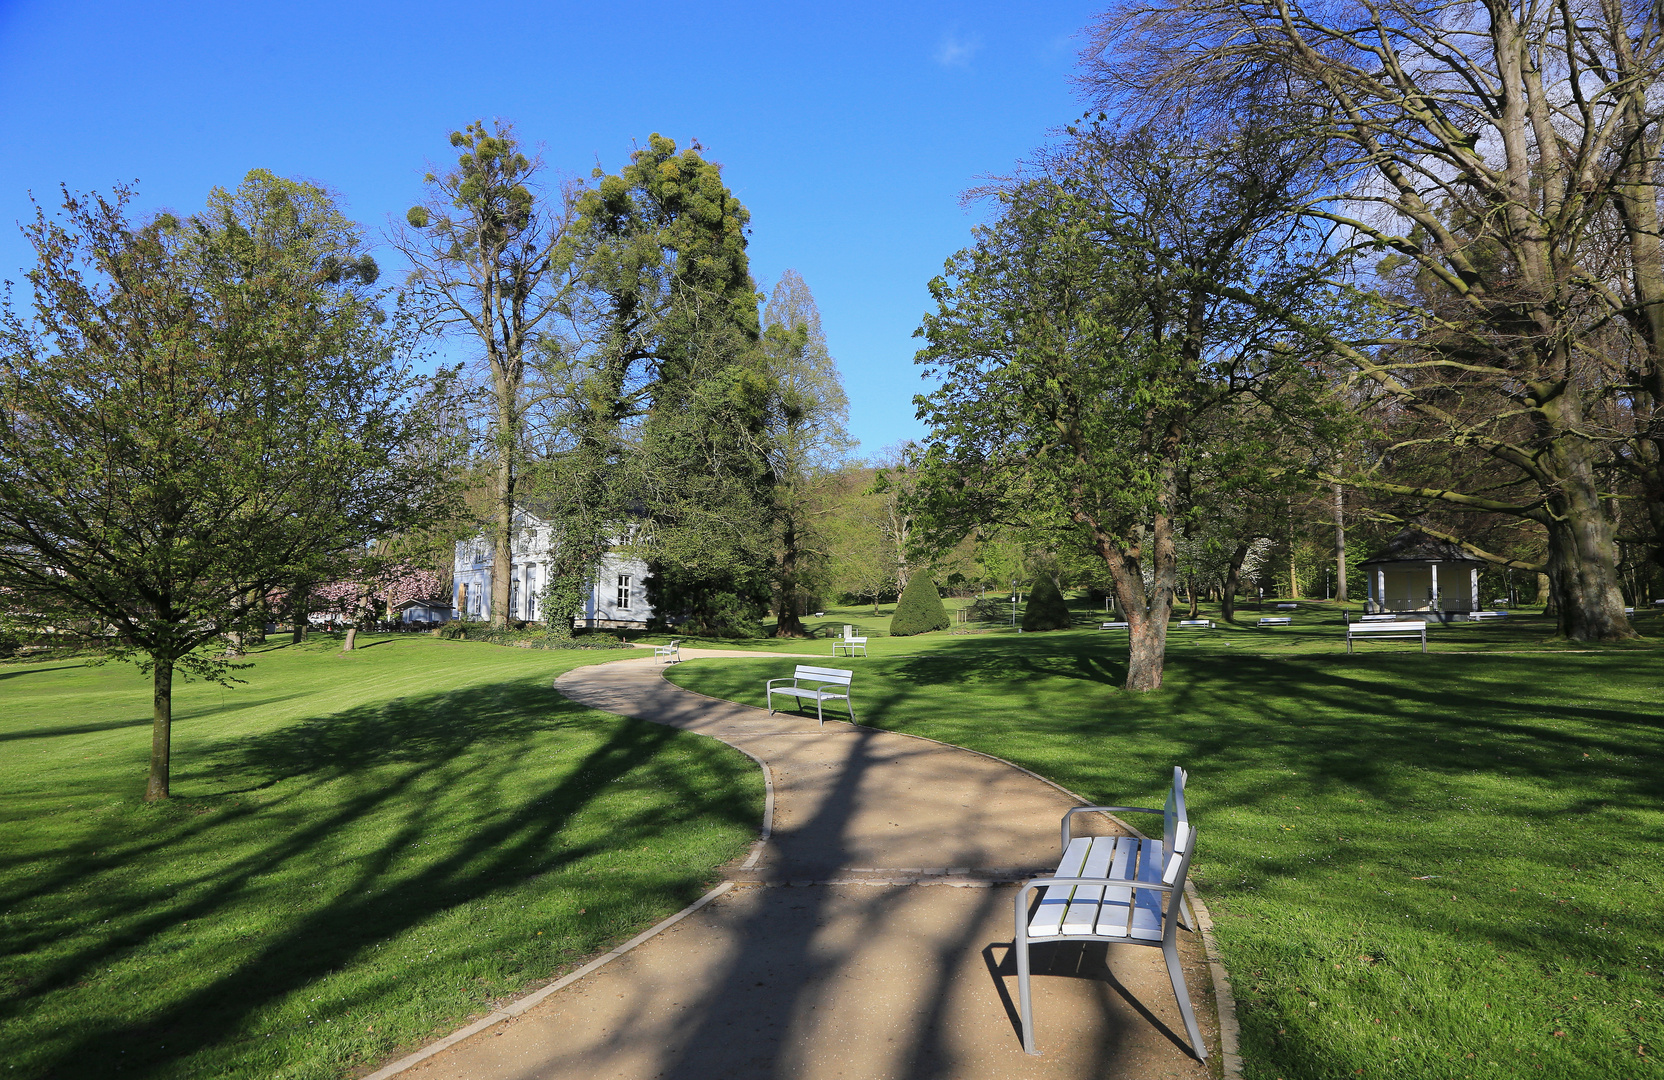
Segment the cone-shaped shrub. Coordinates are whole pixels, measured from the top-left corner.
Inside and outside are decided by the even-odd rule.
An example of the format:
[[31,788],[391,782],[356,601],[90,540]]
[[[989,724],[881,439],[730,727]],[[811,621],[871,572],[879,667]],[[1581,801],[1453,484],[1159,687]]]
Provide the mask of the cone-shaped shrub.
[[899,599],[891,621],[890,636],[909,636],[935,630],[948,629],[950,621],[933,581],[927,573],[913,574]]
[[1029,594],[1021,625],[1025,632],[1047,631],[1068,628],[1071,624],[1071,614],[1061,593],[1049,575],[1041,574]]

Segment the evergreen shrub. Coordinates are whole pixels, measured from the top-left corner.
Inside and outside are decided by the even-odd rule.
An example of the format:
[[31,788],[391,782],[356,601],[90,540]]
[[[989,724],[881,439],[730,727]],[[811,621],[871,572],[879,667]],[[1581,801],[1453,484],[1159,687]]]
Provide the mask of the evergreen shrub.
[[528,630],[503,630],[483,622],[452,621],[438,631],[441,638],[475,641],[511,647],[541,649],[606,649],[629,648],[629,643],[614,635],[601,633],[591,633],[580,636],[559,636],[553,633]]
[[1070,628],[1072,621],[1071,614],[1063,597],[1056,584],[1049,575],[1041,574],[1030,592],[1022,617],[1021,626],[1025,632],[1047,631]]
[[930,631],[948,629],[950,621],[933,580],[925,572],[913,575],[899,599],[891,620],[890,636],[910,636]]

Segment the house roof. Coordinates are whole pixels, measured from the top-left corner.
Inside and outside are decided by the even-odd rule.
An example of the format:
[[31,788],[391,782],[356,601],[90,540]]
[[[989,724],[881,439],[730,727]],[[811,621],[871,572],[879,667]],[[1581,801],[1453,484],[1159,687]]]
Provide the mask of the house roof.
[[1434,538],[1412,528],[1405,528],[1393,536],[1384,547],[1361,562],[1360,566],[1399,562],[1458,562],[1481,563],[1485,561],[1465,551],[1454,543]]
[[399,605],[397,610],[402,610],[413,607],[423,607],[437,609],[449,609],[453,606],[446,600],[432,599],[428,600],[415,600],[407,601]]

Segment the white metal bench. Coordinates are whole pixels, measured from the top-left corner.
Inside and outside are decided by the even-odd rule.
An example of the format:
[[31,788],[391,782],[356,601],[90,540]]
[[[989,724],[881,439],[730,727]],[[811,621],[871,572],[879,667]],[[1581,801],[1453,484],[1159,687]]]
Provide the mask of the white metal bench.
[[681,658],[679,650],[679,639],[674,639],[666,645],[655,646],[654,651],[655,658],[664,657],[667,664],[681,662]]
[[1122,630],[1129,629],[1130,625],[1127,621],[1109,621],[1100,624],[1100,630]]
[[1373,614],[1364,614],[1359,617],[1361,621],[1368,622],[1373,621],[1377,622],[1384,621],[1398,621],[1401,616],[1391,613],[1375,613]]
[[1177,624],[1177,629],[1214,629],[1214,624],[1211,620],[1205,619],[1197,619],[1193,620],[1179,620]]
[[[829,700],[844,700],[850,721],[855,722],[850,694],[853,671],[798,665],[792,677],[768,680],[765,686],[770,716],[776,711],[771,699],[778,694],[816,702],[818,720],[824,725],[823,704]],[[842,687],[841,693],[826,687]]]
[[1422,653],[1426,653],[1426,621],[1400,621],[1348,624],[1346,639],[1348,653],[1352,653],[1354,640],[1371,638],[1420,640]]
[[1491,619],[1504,619],[1510,614],[1504,610],[1489,610],[1487,611],[1474,611],[1468,613],[1468,618],[1473,621],[1479,621]]
[[1292,617],[1286,616],[1275,616],[1271,617],[1260,617],[1257,625],[1264,626],[1292,625]]
[[841,650],[846,650],[849,656],[856,655],[855,649],[860,649],[860,655],[867,655],[867,648],[868,636],[854,636],[854,626],[845,624],[843,637],[835,641],[833,654],[834,658],[839,655]]
[[[1125,807],[1077,807],[1065,813],[1062,823],[1063,854],[1054,877],[1031,880],[1021,887],[1015,901],[1015,943],[1019,985],[1019,1011],[1025,1052],[1036,1055],[1030,986],[1030,948],[1051,941],[1097,941],[1155,946],[1162,950],[1172,985],[1194,1054],[1203,1061],[1208,1055],[1193,1013],[1176,946],[1176,932],[1180,924],[1195,929],[1194,915],[1184,922],[1183,891],[1196,840],[1184,804],[1185,771],[1177,767],[1164,809]],[[1072,838],[1071,816],[1092,811],[1163,814],[1164,831],[1162,840],[1110,836]],[[1043,891],[1031,914],[1029,896],[1036,888]]]
[[1275,605],[1278,610],[1298,610],[1299,605],[1296,603],[1279,603]]

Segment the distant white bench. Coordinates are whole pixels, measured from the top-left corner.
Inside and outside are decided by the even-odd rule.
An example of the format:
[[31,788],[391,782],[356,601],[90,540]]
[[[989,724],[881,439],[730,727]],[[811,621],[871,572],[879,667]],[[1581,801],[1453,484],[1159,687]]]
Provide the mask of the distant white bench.
[[846,624],[844,628],[844,636],[834,642],[834,657],[838,656],[841,650],[846,650],[849,656],[856,655],[855,650],[859,648],[861,656],[867,655],[867,648],[868,636],[854,636],[854,626]]
[[[769,680],[765,685],[769,716],[775,712],[771,698],[776,694],[816,701],[818,721],[824,725],[823,704],[829,700],[845,700],[850,721],[855,722],[850,694],[853,671],[798,665],[792,677]],[[827,687],[842,687],[842,692]]]
[[1392,613],[1376,613],[1372,614],[1364,614],[1359,617],[1361,621],[1396,621],[1400,620],[1400,616]]
[[1258,625],[1266,626],[1292,625],[1292,617],[1286,616],[1259,617]]
[[1214,629],[1214,624],[1211,620],[1205,619],[1196,619],[1194,620],[1179,620],[1177,624],[1177,628],[1182,629]]
[[1474,611],[1468,613],[1468,618],[1473,621],[1479,621],[1491,619],[1500,619],[1507,618],[1509,614],[1506,610],[1490,610],[1488,611]]
[[[1195,930],[1194,914],[1185,922],[1183,891],[1196,840],[1184,803],[1185,771],[1176,767],[1164,810],[1141,807],[1076,807],[1062,818],[1063,853],[1054,876],[1025,882],[1015,899],[1015,950],[1018,970],[1020,1019],[1025,1052],[1037,1055],[1030,989],[1030,948],[1051,941],[1097,941],[1155,946],[1162,950],[1176,999],[1195,1055],[1204,1061],[1207,1053],[1192,1010],[1176,946],[1176,932],[1179,925]],[[1161,840],[1122,836],[1072,837],[1070,820],[1075,813],[1093,812],[1162,814],[1164,828]],[[1029,896],[1036,889],[1043,890],[1031,914]]]
[[1298,610],[1299,605],[1295,603],[1279,603],[1275,605],[1278,610]]
[[674,639],[666,645],[655,646],[654,651],[655,658],[664,657],[667,664],[681,662],[681,658],[679,650],[679,639]]
[[1130,624],[1125,621],[1112,621],[1100,623],[1100,630],[1125,630],[1130,628]]
[[1356,623],[1348,625],[1346,639],[1348,653],[1352,653],[1354,639],[1419,639],[1422,653],[1426,653],[1426,621],[1401,621]]

